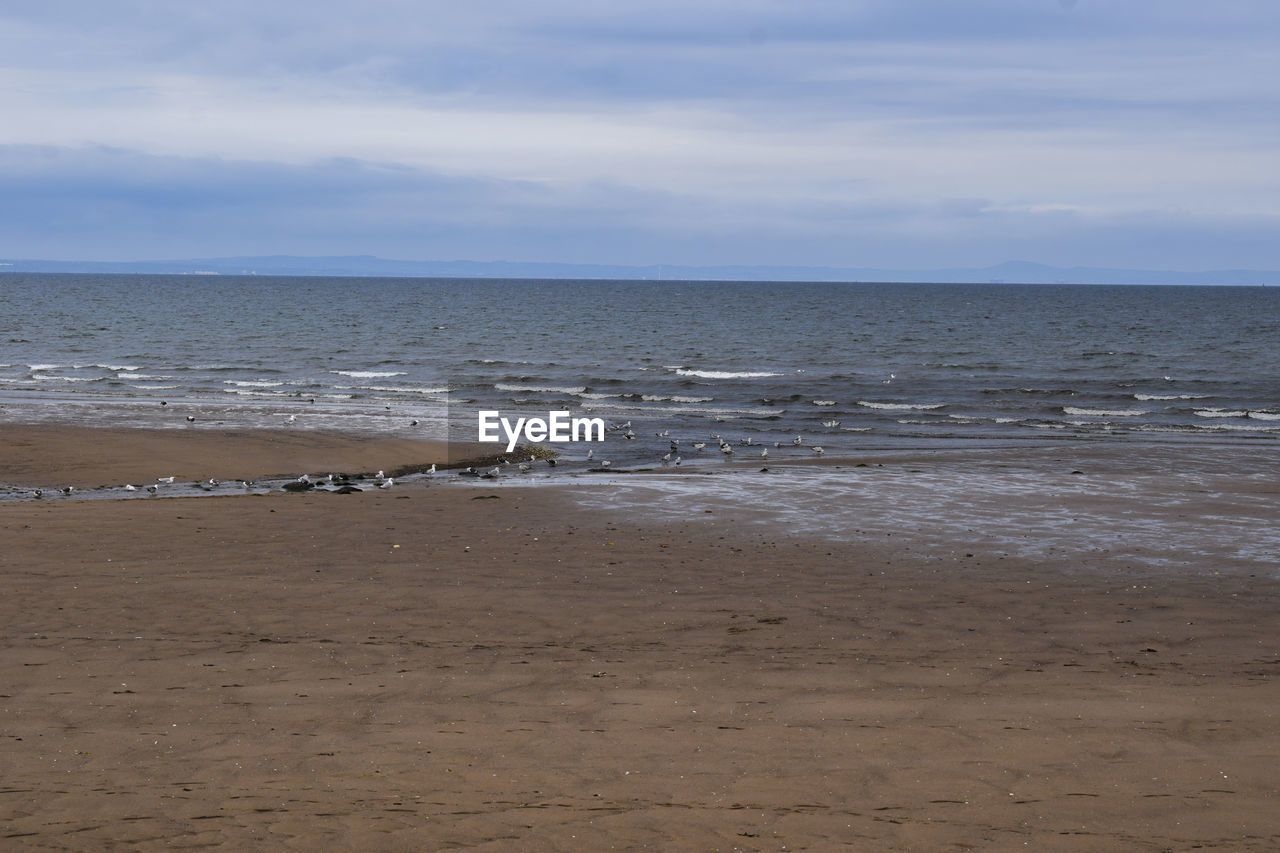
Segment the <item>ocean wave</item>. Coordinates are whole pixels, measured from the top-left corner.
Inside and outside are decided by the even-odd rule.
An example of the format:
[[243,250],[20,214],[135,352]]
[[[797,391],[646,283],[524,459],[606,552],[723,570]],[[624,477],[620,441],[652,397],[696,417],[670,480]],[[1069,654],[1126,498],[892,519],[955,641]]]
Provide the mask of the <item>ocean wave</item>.
[[[707,397],[675,396],[667,396],[643,394],[639,398],[646,402],[670,402],[694,404],[699,403],[712,402],[715,398]],[[600,396],[619,396],[617,395],[597,395]],[[582,395],[590,398],[593,395]]]
[[888,403],[880,403],[860,400],[857,404],[864,407],[880,410],[891,411],[919,411],[940,409],[945,407],[946,403],[938,404],[910,404]]
[[1074,407],[1063,407],[1063,414],[1090,417],[1134,417],[1149,414],[1149,410],[1137,409],[1090,409]]
[[138,384],[127,384],[128,387],[140,390],[169,390],[181,388],[183,386],[171,384],[150,385]]
[[548,393],[575,395],[581,395],[586,391],[586,387],[568,387],[523,385],[509,385],[500,383],[494,385],[495,390],[507,392]]
[[832,400],[813,400],[813,405],[821,407],[827,407],[836,405],[836,401]]
[[141,380],[152,380],[157,381],[172,380],[177,378],[171,375],[157,375],[133,373],[118,373],[116,379]]
[[31,372],[46,371],[60,368],[62,365],[50,363],[41,363],[37,364],[29,364],[28,367]]
[[407,375],[407,372],[389,371],[356,371],[332,370],[331,373],[347,376],[354,378],[382,378]]
[[42,378],[64,381],[67,382],[93,382],[102,381],[106,377],[76,377],[56,375],[47,375]]
[[1247,416],[1252,419],[1275,421],[1280,420],[1280,413],[1265,412],[1257,411],[1250,411]]
[[366,391],[385,393],[437,394],[446,394],[451,390],[447,387],[439,388],[425,388],[378,386],[355,386],[339,385],[333,387],[339,390]]
[[1214,423],[1210,424],[1202,424],[1192,425],[1195,430],[1207,430],[1237,432],[1251,432],[1280,433],[1280,427],[1272,426],[1245,424],[1225,424]]
[[678,375],[698,378],[713,379],[760,378],[776,377],[784,374],[776,372],[756,371],[739,372],[694,370],[682,368],[676,368],[674,372]]
[[1180,400],[1203,399],[1209,398],[1212,395],[1180,394],[1163,395],[1153,394],[1133,394],[1134,399],[1141,401],[1165,401]]
[[1203,409],[1194,411],[1194,414],[1199,417],[1210,418],[1244,418],[1249,416],[1248,410],[1229,410],[1218,408],[1212,408],[1210,409]]
[[683,406],[651,406],[629,405],[624,402],[614,403],[605,403],[592,401],[582,403],[581,409],[593,411],[636,411],[648,414],[656,413],[701,414],[722,417],[758,417],[775,419],[785,413],[784,409],[769,408],[765,409],[743,409]]
[[281,381],[259,380],[252,381],[230,380],[224,380],[224,384],[234,385],[240,387],[278,387],[286,384]]

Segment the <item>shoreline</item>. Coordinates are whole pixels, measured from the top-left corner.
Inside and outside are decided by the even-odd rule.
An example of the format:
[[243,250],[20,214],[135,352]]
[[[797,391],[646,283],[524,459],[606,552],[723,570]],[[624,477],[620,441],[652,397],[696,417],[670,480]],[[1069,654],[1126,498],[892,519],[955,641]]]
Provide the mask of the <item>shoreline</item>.
[[1229,574],[1174,574],[1155,585],[1122,573],[1071,575],[1067,564],[1010,559],[965,539],[947,562],[912,550],[912,539],[834,543],[734,521],[719,512],[680,522],[584,508],[561,488],[501,490],[411,489],[346,498],[283,494],[215,500],[35,502],[0,505],[0,530],[8,557],[0,755],[7,770],[0,822],[12,843],[57,849],[158,848],[181,844],[361,849],[472,847],[495,849],[676,848],[761,850],[865,844],[883,849],[1116,850],[1218,846],[1260,851],[1280,845],[1273,767],[1280,751],[1274,622],[1280,581]]

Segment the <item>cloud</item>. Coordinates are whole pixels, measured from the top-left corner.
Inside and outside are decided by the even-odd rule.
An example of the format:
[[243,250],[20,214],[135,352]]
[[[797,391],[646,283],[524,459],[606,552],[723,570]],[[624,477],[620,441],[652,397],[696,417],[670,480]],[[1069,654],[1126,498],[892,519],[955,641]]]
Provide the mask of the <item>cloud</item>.
[[[648,260],[733,263],[750,254],[780,262],[867,263],[867,253],[902,252],[901,266],[953,263],[950,255],[989,252],[991,262],[1054,250],[1052,222],[1074,217],[1057,245],[1115,255],[1122,251],[1095,223],[1128,223],[1134,259],[1161,257],[1161,234],[1177,235],[1216,264],[1243,251],[1223,223],[1265,231],[1280,213],[1280,174],[1274,169],[1280,62],[1267,34],[1280,22],[1280,7],[1262,2],[1127,4],[1058,0],[728,2],[599,4],[572,0],[525,3],[312,2],[189,4],[55,0],[0,10],[0,137],[5,185],[31,205],[26,223],[10,212],[1,240],[24,234],[60,257],[86,250],[73,236],[92,208],[138,222],[138,233],[102,245],[141,253],[153,227],[205,254],[241,254],[245,244],[342,245],[341,253],[404,252],[416,234],[435,234],[489,257],[538,251],[562,261],[649,248]],[[1137,220],[1178,223],[1143,229]]]

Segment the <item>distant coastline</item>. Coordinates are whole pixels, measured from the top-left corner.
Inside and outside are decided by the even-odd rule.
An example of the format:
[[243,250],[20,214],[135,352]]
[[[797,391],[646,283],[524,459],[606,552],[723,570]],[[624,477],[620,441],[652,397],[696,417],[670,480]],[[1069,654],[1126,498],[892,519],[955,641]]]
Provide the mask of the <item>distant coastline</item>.
[[1280,283],[1280,271],[1235,269],[1200,271],[1185,271],[1082,267],[1063,268],[1029,262],[1013,261],[981,268],[902,269],[745,265],[700,266],[663,264],[623,265],[457,260],[444,261],[383,259],[375,256],[268,256],[122,261],[75,261],[11,258],[0,261],[0,273],[60,273],[382,277],[580,279],[621,280],[959,283],[1268,286]]

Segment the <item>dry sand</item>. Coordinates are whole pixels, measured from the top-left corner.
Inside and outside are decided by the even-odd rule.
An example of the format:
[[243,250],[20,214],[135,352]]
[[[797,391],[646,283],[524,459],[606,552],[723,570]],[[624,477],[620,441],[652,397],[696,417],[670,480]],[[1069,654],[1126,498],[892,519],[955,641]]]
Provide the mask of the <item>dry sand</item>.
[[[73,850],[191,848],[338,850],[1129,850],[1280,850],[1280,697],[1275,622],[1280,585],[1269,579],[1208,573],[1146,580],[1014,561],[976,550],[943,561],[868,542],[815,542],[715,518],[660,525],[580,509],[562,488],[490,490],[434,487],[343,495],[320,494],[0,504],[5,593],[0,598],[0,849]],[[195,477],[225,463],[226,446],[187,439]],[[30,434],[26,462],[39,472],[61,463]],[[378,468],[410,461],[420,446],[372,460]],[[136,433],[129,440],[144,461],[153,453]]]

